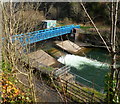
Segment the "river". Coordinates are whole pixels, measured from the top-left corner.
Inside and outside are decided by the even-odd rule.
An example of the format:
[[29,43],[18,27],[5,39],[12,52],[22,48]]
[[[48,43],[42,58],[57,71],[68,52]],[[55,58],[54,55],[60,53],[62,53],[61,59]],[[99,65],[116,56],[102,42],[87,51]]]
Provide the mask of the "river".
[[[100,49],[100,48],[87,48],[85,50],[77,54],[77,55],[72,55],[72,54],[69,54],[63,51],[64,51],[56,48],[54,44],[50,44],[52,42],[48,43],[48,42],[45,42],[43,43],[44,46],[43,47],[40,47],[41,46],[41,44],[36,46],[38,46],[38,49],[43,49],[44,51],[46,51],[46,52],[51,52],[49,54],[58,59],[57,59],[61,63],[65,65],[67,65],[71,67],[71,70],[70,71],[71,73],[75,74],[76,77],[76,79],[79,82],[87,86],[91,87],[91,88],[94,88],[99,91],[102,92],[104,91],[105,82],[104,84],[105,76],[109,72],[109,65],[111,62],[110,62],[111,59],[110,59],[110,56],[109,53],[107,52],[107,50],[104,49]],[[64,53],[64,55],[60,57],[57,57],[53,55],[57,53],[59,54],[59,52],[62,52],[62,53],[60,53],[60,55]],[[54,51],[54,54],[53,54],[53,51]],[[57,52],[58,50],[59,52]],[[55,52],[56,51],[56,53]],[[47,45],[46,45],[47,44]],[[58,56],[59,56],[59,55]]]
[[71,70],[70,72],[76,75],[76,80],[85,85],[96,89],[97,90],[103,92],[104,88],[104,84],[105,84],[104,82],[105,76],[109,71],[110,57],[107,51],[102,49],[94,48],[90,49],[89,50],[86,54],[84,51],[85,55],[84,56],[82,55],[83,56],[77,55],[72,55],[68,54],[64,57],[61,57],[57,60],[60,62],[66,65],[71,66]]

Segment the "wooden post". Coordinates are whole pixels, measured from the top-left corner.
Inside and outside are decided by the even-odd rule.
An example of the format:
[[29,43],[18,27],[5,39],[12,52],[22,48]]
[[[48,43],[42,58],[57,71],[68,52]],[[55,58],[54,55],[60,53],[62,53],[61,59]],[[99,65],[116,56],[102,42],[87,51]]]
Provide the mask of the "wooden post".
[[67,84],[68,82],[66,80],[66,94],[67,92]]

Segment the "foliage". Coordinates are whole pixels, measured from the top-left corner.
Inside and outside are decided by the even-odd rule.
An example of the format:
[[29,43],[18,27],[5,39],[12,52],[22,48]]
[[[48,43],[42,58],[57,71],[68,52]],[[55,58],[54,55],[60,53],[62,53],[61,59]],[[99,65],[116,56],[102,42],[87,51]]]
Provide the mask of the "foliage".
[[84,22],[85,21],[85,17],[86,17],[84,12],[82,8],[81,7],[80,3],[76,3],[72,2],[71,4],[70,2],[70,17],[71,17],[73,21],[77,22],[81,23],[79,22]]
[[1,94],[2,99],[2,103],[22,103],[31,102],[31,100],[29,96],[25,96],[27,95],[18,88],[17,87],[13,82],[16,81],[13,77],[10,77],[10,74],[4,74],[3,72],[2,82],[1,80],[2,84],[2,96]]
[[[34,2],[34,6],[28,5],[25,6],[26,8],[27,9],[23,8],[24,3],[21,7],[17,8],[20,10],[15,10],[11,11],[11,15],[8,13],[10,12],[6,12],[6,15],[9,17],[5,18],[3,16],[3,20],[6,19],[5,21],[7,21],[6,24],[7,24],[6,29],[10,29],[11,35],[18,33],[26,32],[36,30],[38,26],[41,21],[40,20],[45,18],[40,17],[44,15],[35,9],[37,11],[32,11],[32,10],[28,12],[28,8],[34,9],[32,8],[36,6]],[[84,21],[85,15],[81,8],[79,3],[55,3],[53,7],[50,12],[49,18],[51,17],[51,19],[63,20],[67,23],[70,23],[73,19],[73,21],[80,22]],[[8,62],[6,67],[4,62],[3,67],[3,72],[4,70],[2,82],[3,86],[3,93],[2,95],[3,103],[9,102],[10,103],[17,102],[21,103],[26,102],[30,102],[32,101],[11,82],[15,80],[14,79],[13,77],[7,77],[5,76],[9,76],[12,68],[11,67],[9,63],[8,65]],[[100,22],[102,21],[109,22],[109,15],[110,11],[106,11],[108,10],[107,5],[106,3],[86,3],[85,5],[92,18],[97,21],[99,20]],[[49,7],[50,9],[52,3],[44,3],[45,5],[43,12],[45,13],[49,12]],[[112,87],[114,86],[115,80],[112,80],[112,83],[108,81],[111,81],[110,77],[108,76],[107,84]],[[47,68],[48,72],[49,71],[53,70],[51,68]],[[111,93],[110,90],[106,89],[107,93]],[[11,52],[9,55],[12,56],[12,51],[8,51]],[[46,70],[46,68],[41,68],[44,70]],[[96,92],[96,95],[97,93],[100,97],[99,93]],[[4,32],[8,34],[6,36],[10,33]],[[11,16],[12,15],[13,15],[13,19]],[[6,9],[6,8],[7,7],[3,8]],[[10,58],[14,59],[13,58],[13,57]],[[100,9],[102,8],[103,10]],[[119,14],[120,16],[120,11]],[[35,13],[34,15],[32,14]],[[47,14],[46,17],[48,16]],[[3,30],[6,31],[8,30]],[[9,45],[8,46],[9,48]],[[116,98],[115,99],[116,101]]]
[[30,102],[28,103],[32,102],[31,98],[30,97],[30,93],[31,92],[27,91],[26,90],[27,94],[19,88],[18,88],[17,84],[18,86],[18,82],[19,83],[13,75],[13,73],[11,71],[12,67],[11,66],[8,62],[4,62],[3,60],[2,65],[2,71],[3,69],[1,82],[2,88],[2,93],[1,95],[2,103],[11,103],[9,104],[14,103],[23,103]]
[[[113,89],[115,89],[116,81],[116,80],[111,78],[111,73],[108,73],[105,77],[105,90],[104,90],[107,94],[106,99],[107,103],[111,103],[112,102],[114,104],[119,103],[120,101],[119,100],[120,98],[118,98],[113,94],[115,93]],[[110,101],[110,98],[114,99],[112,100],[114,101]]]
[[[107,14],[108,10],[107,5],[109,4],[105,3],[95,2],[97,3],[86,3],[86,7],[89,13],[92,18],[98,21],[99,20],[103,20],[107,18],[107,20],[106,21],[110,19],[109,17],[108,19],[109,15],[108,12]],[[102,9],[101,10],[101,8],[102,8]]]
[[11,72],[11,67],[9,63],[10,62],[5,61],[7,62],[2,61],[2,71],[4,71],[4,73],[9,72]]

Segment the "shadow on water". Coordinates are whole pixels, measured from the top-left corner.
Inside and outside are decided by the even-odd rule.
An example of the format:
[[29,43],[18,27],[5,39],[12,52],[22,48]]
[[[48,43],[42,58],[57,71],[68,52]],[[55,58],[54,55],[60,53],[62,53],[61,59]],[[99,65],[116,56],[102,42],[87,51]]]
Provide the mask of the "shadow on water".
[[86,54],[87,57],[93,59],[94,59],[101,62],[110,63],[108,64],[112,63],[109,61],[111,60],[109,52],[105,49],[95,48],[92,49],[88,52]]

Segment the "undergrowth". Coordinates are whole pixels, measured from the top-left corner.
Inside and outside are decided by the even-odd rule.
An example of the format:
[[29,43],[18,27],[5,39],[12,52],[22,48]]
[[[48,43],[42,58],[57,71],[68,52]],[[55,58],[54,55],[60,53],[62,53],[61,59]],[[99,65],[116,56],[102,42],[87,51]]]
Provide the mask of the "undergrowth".
[[15,77],[13,72],[11,72],[12,67],[11,66],[9,63],[3,61],[2,64],[2,72],[3,70],[2,75],[1,83],[2,87],[1,102],[2,100],[1,104],[7,104],[5,103],[14,104],[12,103],[16,104],[21,103],[19,104],[32,103],[32,99],[30,95],[31,95],[30,92],[29,88],[25,89],[24,90],[24,86],[20,86],[21,84],[17,81],[16,77]]

